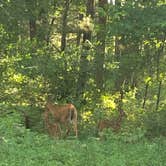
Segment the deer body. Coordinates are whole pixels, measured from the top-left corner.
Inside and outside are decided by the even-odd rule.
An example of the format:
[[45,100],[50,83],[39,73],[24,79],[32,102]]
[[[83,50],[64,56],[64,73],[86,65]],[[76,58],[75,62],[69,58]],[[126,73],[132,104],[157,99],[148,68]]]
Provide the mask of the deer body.
[[[77,125],[77,111],[74,105],[70,104],[62,105],[53,104],[49,102],[46,105],[45,109],[45,113],[44,114],[46,127],[49,131],[49,127],[51,124],[52,128],[54,128],[61,133],[61,125],[64,125],[67,130],[66,133],[66,135],[68,135],[70,131],[70,124],[72,124],[73,125],[76,137],[78,136]],[[53,121],[52,125],[49,119],[49,116],[52,116],[54,123]]]
[[115,131],[116,132],[120,130],[118,129],[120,129],[123,118],[126,116],[125,112],[121,110],[119,113],[119,117],[115,120],[103,119],[99,121],[98,126],[98,131],[100,132],[105,128],[112,128],[114,132]]

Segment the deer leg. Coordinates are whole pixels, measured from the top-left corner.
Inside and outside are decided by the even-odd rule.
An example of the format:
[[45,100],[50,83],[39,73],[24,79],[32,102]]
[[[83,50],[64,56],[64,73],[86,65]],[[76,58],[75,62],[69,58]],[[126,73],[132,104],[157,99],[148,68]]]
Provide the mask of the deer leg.
[[74,136],[78,137],[78,134],[77,123],[74,123],[73,125],[74,131],[76,135]]
[[52,135],[55,137],[57,137],[58,131],[58,126],[55,122],[53,125],[52,123]]
[[62,133],[61,128],[59,122],[58,125],[58,129],[60,137],[61,137]]
[[68,125],[66,132],[66,136],[68,136],[70,131],[70,127]]

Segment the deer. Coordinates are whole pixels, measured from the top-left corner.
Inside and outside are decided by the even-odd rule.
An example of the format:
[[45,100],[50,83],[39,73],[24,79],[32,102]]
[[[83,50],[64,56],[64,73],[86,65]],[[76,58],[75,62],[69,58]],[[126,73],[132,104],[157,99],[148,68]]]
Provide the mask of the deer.
[[[78,137],[77,120],[77,111],[74,105],[72,104],[68,104],[62,105],[54,104],[50,102],[47,102],[45,106],[44,118],[45,122],[45,126],[49,132],[51,132],[50,134],[54,135],[54,132],[59,132],[61,136],[61,129],[62,125],[64,125],[66,129],[66,133],[65,136],[67,136],[69,134],[70,130],[70,126],[72,123],[75,134],[75,136]],[[51,124],[50,119],[50,115],[51,116],[53,121]]]
[[119,110],[119,114],[118,118],[113,120],[105,119],[100,120],[98,124],[98,132],[102,132],[103,130],[103,129],[107,128],[111,128],[114,132],[118,132],[120,130],[122,121],[125,116],[126,118],[126,114],[123,110]]
[[56,137],[61,136],[60,133],[61,133],[60,130],[60,126],[56,123],[50,124],[52,123],[48,123],[47,125],[47,129],[50,136]]

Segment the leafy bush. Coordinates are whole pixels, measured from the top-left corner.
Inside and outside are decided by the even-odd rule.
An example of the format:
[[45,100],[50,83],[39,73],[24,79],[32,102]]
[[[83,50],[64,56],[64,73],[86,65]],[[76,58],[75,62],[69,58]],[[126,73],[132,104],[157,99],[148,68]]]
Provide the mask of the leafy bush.
[[135,128],[134,130],[134,127],[131,131],[131,128],[129,132],[129,130],[125,131],[122,131],[118,133],[113,132],[111,129],[104,129],[101,133],[100,131],[99,135],[101,139],[109,141],[109,140],[112,141],[118,141],[124,143],[136,143],[141,141],[145,139],[145,135],[146,131],[140,128]]
[[164,110],[162,110],[155,112],[149,112],[147,113],[145,118],[144,119],[145,126],[147,130],[147,133],[146,134],[149,138],[159,136],[166,136],[166,119],[165,121],[166,114],[166,110],[162,109]]

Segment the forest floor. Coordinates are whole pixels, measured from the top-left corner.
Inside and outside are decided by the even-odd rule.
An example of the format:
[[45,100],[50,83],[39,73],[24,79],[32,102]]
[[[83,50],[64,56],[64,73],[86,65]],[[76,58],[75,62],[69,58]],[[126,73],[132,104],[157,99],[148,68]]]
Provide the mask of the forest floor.
[[122,140],[111,139],[101,140],[99,138],[87,136],[86,138],[77,138],[69,137],[65,139],[56,139],[50,138],[47,134],[35,132],[30,130],[25,129],[25,127],[19,123],[19,116],[14,114],[3,117],[0,117],[0,166],[62,166],[166,166],[166,141],[165,137],[156,138],[152,140],[142,139],[138,141],[132,142],[126,142]]

